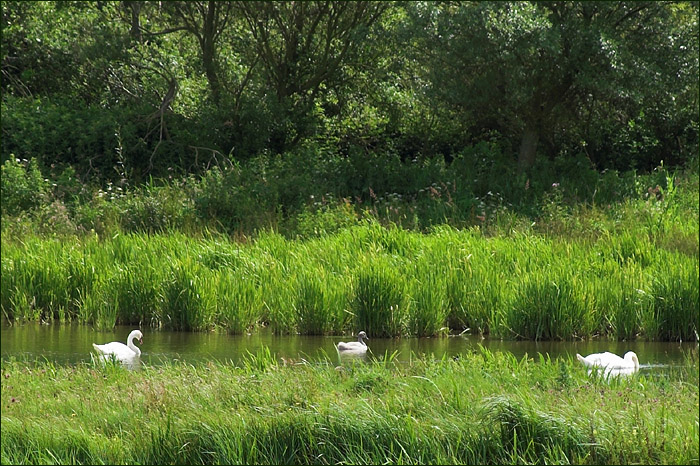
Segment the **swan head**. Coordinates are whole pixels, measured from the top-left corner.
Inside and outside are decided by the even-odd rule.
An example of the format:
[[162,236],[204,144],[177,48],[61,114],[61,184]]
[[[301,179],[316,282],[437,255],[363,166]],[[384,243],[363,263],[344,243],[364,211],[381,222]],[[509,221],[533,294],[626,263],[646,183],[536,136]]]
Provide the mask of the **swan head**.
[[633,362],[635,369],[639,369],[639,361],[637,356],[635,352],[631,351],[629,351],[624,355],[624,359]]
[[138,339],[139,343],[139,344],[143,344],[143,335],[141,331],[139,330],[133,330],[130,334],[128,338],[128,341],[133,341],[134,339]]
[[369,339],[365,331],[360,331],[358,334],[358,341],[362,342],[363,339]]

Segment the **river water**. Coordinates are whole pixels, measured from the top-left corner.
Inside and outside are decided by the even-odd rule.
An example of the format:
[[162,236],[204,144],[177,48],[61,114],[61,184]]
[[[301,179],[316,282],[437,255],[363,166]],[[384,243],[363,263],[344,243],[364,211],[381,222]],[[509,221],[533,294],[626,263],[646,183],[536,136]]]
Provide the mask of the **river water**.
[[[610,351],[621,356],[628,351],[635,351],[640,359],[641,371],[655,371],[684,364],[686,353],[698,347],[696,343],[643,342],[622,342],[603,340],[560,342],[507,341],[485,339],[470,335],[430,338],[378,339],[370,336],[368,359],[379,359],[395,353],[394,361],[405,362],[421,354],[436,358],[457,356],[462,353],[479,350],[480,345],[494,352],[501,351],[510,352],[520,360],[525,354],[539,361],[539,353],[552,359],[574,357],[577,352],[584,355],[596,352]],[[334,345],[338,342],[354,340],[347,336],[278,336],[264,329],[248,335],[230,335],[223,333],[176,332],[142,328],[144,334],[141,360],[143,364],[157,365],[176,360],[194,364],[204,363],[211,360],[239,363],[250,353],[254,354],[266,347],[280,362],[323,361],[339,362],[339,358]],[[108,331],[99,331],[89,326],[68,324],[44,325],[32,323],[10,325],[3,321],[0,337],[2,360],[14,359],[29,362],[46,359],[57,364],[74,364],[91,361],[92,343],[124,342],[132,327],[117,327]]]

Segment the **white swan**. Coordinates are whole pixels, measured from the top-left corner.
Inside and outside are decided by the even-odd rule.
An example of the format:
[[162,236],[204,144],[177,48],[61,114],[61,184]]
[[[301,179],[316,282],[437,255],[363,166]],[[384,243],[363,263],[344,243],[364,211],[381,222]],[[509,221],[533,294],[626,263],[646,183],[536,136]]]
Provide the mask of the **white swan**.
[[622,358],[615,354],[608,352],[590,354],[584,357],[577,353],[576,356],[579,361],[589,368],[599,368],[604,370],[606,375],[615,375],[630,374],[639,370],[639,361],[637,356],[633,351],[629,351]]
[[93,343],[93,346],[98,353],[108,358],[113,356],[118,360],[122,362],[129,362],[135,358],[140,357],[141,351],[133,342],[134,339],[138,338],[140,343],[143,344],[143,333],[139,330],[133,330],[128,336],[126,345],[119,342],[111,342],[106,344],[100,345]]
[[358,335],[358,341],[352,342],[339,342],[337,345],[337,349],[340,354],[352,354],[356,355],[365,354],[367,351],[368,347],[364,341],[364,339],[369,339],[364,331],[360,331]]

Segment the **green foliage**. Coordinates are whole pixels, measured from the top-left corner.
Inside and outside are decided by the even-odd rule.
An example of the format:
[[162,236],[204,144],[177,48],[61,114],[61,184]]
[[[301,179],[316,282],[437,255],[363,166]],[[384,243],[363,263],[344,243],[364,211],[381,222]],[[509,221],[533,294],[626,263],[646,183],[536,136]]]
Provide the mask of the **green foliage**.
[[128,196],[120,196],[116,204],[120,212],[121,225],[124,231],[145,232],[158,232],[180,230],[186,231],[193,228],[194,218],[194,205],[191,195],[188,191],[188,187],[185,182],[181,184],[170,184],[158,187],[151,184],[143,187],[138,195]]
[[48,194],[48,186],[39,169],[36,159],[20,161],[12,157],[3,163],[1,170],[1,187],[2,211],[3,215],[17,215],[37,208],[45,202]]
[[[559,339],[587,338],[598,333],[624,339],[644,338],[694,340],[697,322],[697,287],[693,287],[698,254],[697,235],[681,249],[668,238],[680,231],[697,232],[692,202],[671,228],[651,234],[650,225],[638,222],[638,209],[647,209],[646,199],[632,207],[627,203],[610,210],[587,209],[579,219],[581,225],[598,222],[598,233],[542,227],[547,236],[530,229],[514,232],[511,225],[496,238],[475,229],[468,231],[442,226],[424,234],[368,221],[314,239],[290,239],[270,230],[242,243],[220,235],[186,236],[177,231],[126,234],[118,232],[49,237],[33,232],[17,237],[17,230],[5,226],[2,253],[2,312],[11,320],[75,320],[109,327],[119,322],[188,330],[202,330],[219,327],[236,334],[267,324],[277,333],[296,332],[322,334],[364,330],[371,336],[435,335],[466,330],[506,338]],[[694,192],[680,190],[677,201]]]
[[595,327],[595,320],[590,294],[585,288],[585,284],[568,274],[547,271],[543,273],[534,274],[521,282],[515,293],[506,318],[507,327],[514,333],[516,337],[537,340],[563,340],[590,336]]
[[411,285],[413,300],[408,317],[408,326],[410,334],[422,337],[439,335],[448,330],[446,326],[448,311],[447,286],[444,272],[437,261],[425,260],[418,264],[415,271],[416,281]]
[[[690,352],[687,361],[671,376],[650,377],[642,374],[614,382],[590,378],[577,361],[524,358],[520,360],[505,352],[462,353],[458,360],[414,358],[407,364],[374,362],[338,369],[332,364],[281,365],[265,346],[235,365],[214,362],[200,366],[175,362],[130,372],[114,365],[56,366],[41,360],[30,364],[4,359],[1,367],[3,431],[0,452],[4,463],[13,464],[106,464],[182,463],[187,464],[341,464],[535,464],[688,464],[698,457],[697,427],[698,364],[697,349]],[[140,422],[133,422],[133,412],[142,413]]]
[[574,456],[585,456],[586,450],[583,444],[585,439],[584,432],[570,425],[563,419],[545,413],[541,413],[528,409],[520,402],[501,397],[494,397],[486,400],[484,407],[487,414],[499,428],[501,444],[508,445],[513,461],[540,462],[555,448]]
[[246,177],[240,166],[222,170],[216,167],[209,171],[203,176],[194,200],[196,212],[199,217],[204,219],[213,218],[222,225],[226,231],[232,232],[239,229],[261,228],[274,221],[277,215],[275,211],[277,206],[275,193],[271,192],[264,173],[264,168],[253,164],[251,168],[252,176]]
[[[71,166],[50,173],[46,182],[34,161],[23,165],[11,160],[3,166],[3,206],[7,200],[4,189],[24,194],[35,207],[16,212],[2,211],[2,310],[10,320],[77,320],[107,326],[127,322],[182,329],[223,328],[236,334],[262,324],[278,332],[340,333],[376,329],[379,335],[432,335],[464,330],[510,338],[583,338],[600,333],[620,338],[695,339],[692,310],[698,294],[680,284],[692,279],[692,263],[698,259],[698,173],[660,167],[649,175],[606,173],[594,179],[595,172],[577,163],[541,162],[538,176],[505,178],[496,191],[478,196],[461,180],[471,168],[493,181],[505,165],[476,168],[477,155],[500,154],[499,146],[481,145],[465,151],[465,158],[450,163],[401,163],[392,153],[376,158],[376,164],[365,168],[366,178],[354,177],[357,162],[312,145],[286,156],[257,157],[227,169],[213,168],[202,176],[136,186],[79,187]],[[391,188],[375,174],[403,181],[401,192],[374,191],[369,182]],[[556,187],[546,180],[565,165],[568,173]],[[684,303],[679,309],[664,302],[668,299]]]
[[498,270],[487,263],[471,265],[473,261],[465,258],[464,262],[458,266],[448,271],[448,285],[447,289],[450,306],[449,322],[451,328],[471,329],[472,332],[484,335],[499,327],[501,303],[504,295],[500,284],[506,281]]
[[643,268],[636,264],[627,264],[622,268],[611,262],[607,262],[600,267],[599,274],[600,278],[593,283],[596,306],[603,320],[599,323],[604,327],[598,329],[602,332],[609,332],[616,336],[618,340],[633,340],[642,333],[642,329],[646,327],[644,320],[649,310],[651,303],[651,297],[645,289],[649,286],[643,275]]
[[81,174],[89,173],[91,165],[105,177],[110,177],[113,163],[116,162],[115,155],[116,140],[115,135],[117,113],[114,109],[109,111],[95,107],[84,108],[76,107],[74,102],[31,99],[4,98],[2,103],[3,117],[3,130],[8,132],[8,137],[4,138],[2,156],[3,160],[7,160],[11,152],[26,154],[35,154],[46,167],[54,163],[65,164],[72,164],[79,168]]
[[[690,341],[697,340],[700,331],[699,280],[697,262],[694,267],[687,257],[680,257],[674,254],[665,254],[655,270],[651,292],[654,302],[646,321],[650,338],[666,341]],[[678,267],[677,262],[684,263],[684,266]]]
[[2,146],[2,160],[10,159],[11,153],[22,154],[31,154],[39,160],[43,166],[73,167],[81,178],[111,181],[121,186],[125,183],[141,183],[151,173],[163,179],[174,173],[183,174],[194,161],[183,163],[196,154],[189,146],[197,146],[196,139],[211,139],[204,129],[194,136],[187,128],[189,124],[180,115],[166,114],[164,120],[173,139],[162,141],[158,129],[159,122],[153,119],[153,108],[147,104],[113,106],[109,109],[99,105],[76,106],[75,102],[63,96],[48,98],[20,99],[10,96],[2,100],[3,121],[2,125],[5,135]]
[[177,330],[206,330],[210,328],[215,305],[215,292],[208,272],[191,258],[186,258],[181,262],[171,265],[164,282],[162,316],[163,321],[167,327]]
[[123,268],[116,272],[112,279],[108,290],[114,303],[112,306],[120,310],[115,322],[124,325],[149,325],[158,326],[162,321],[162,317],[159,312],[161,305],[161,287],[164,278],[161,273],[150,264],[141,264],[138,270],[130,267]]
[[217,302],[216,306],[219,314],[217,320],[229,333],[240,334],[253,327],[259,322],[263,300],[254,276],[242,270],[237,270],[227,273],[220,273],[216,284]]
[[296,230],[301,238],[306,238],[329,235],[356,224],[358,219],[352,205],[346,199],[342,202],[334,202],[332,198],[328,199],[324,197],[320,201],[316,202],[310,207],[305,205],[297,216],[296,221]]
[[324,268],[318,268],[302,271],[298,279],[297,287],[298,293],[295,302],[295,307],[297,315],[297,327],[302,334],[320,335],[331,333],[341,333],[347,327],[346,320],[348,287],[343,284],[340,278],[329,272]]
[[[488,191],[528,203],[543,190],[534,184],[560,182],[574,197],[586,197],[597,188],[590,183],[566,184],[569,168],[584,161],[597,169],[650,171],[663,161],[672,168],[692,162],[698,151],[698,29],[696,2],[595,3],[486,2],[478,3],[381,3],[307,2],[302,4],[228,3],[195,4],[182,3],[30,3],[10,1],[2,5],[3,112],[2,160],[36,158],[41,166],[58,172],[71,165],[81,181],[118,182],[122,173],[130,173],[128,183],[139,184],[148,179],[202,173],[216,165],[222,168],[267,154],[285,156],[269,163],[279,171],[293,169],[291,175],[251,189],[267,201],[297,208],[311,195],[342,197],[396,194],[418,196],[417,190],[460,181],[450,201],[417,205],[419,226],[428,227],[461,210],[470,210]],[[315,144],[347,160],[330,160],[323,174],[334,189],[314,190],[318,176],[298,170],[306,163],[317,165],[305,147]],[[535,140],[528,163],[531,190],[516,175],[516,153],[530,134]],[[469,178],[434,179],[440,165],[454,160],[470,169],[459,172]],[[415,166],[430,174],[404,185]],[[541,170],[539,163],[558,159],[553,173]],[[408,224],[413,221],[412,211],[394,214]],[[232,223],[238,225],[244,210],[230,213]],[[482,148],[498,141],[500,154]],[[493,165],[484,177],[480,169]],[[120,175],[112,169],[121,161]]]
[[383,337],[391,337],[400,335],[404,332],[405,317],[408,313],[409,300],[406,295],[406,285],[403,277],[391,261],[383,257],[369,258],[369,262],[360,270],[356,279],[355,298],[352,304],[352,309],[355,316],[355,328],[364,329],[369,335]]

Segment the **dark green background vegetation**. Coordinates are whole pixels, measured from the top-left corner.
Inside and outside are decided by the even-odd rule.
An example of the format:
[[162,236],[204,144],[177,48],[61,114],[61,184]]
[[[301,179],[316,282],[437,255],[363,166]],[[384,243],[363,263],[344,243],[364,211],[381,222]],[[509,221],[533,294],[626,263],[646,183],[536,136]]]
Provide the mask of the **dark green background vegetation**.
[[[136,183],[190,174],[202,175],[215,166],[225,168],[261,157],[269,164],[278,156],[297,174],[299,183],[316,182],[317,159],[347,166],[332,166],[333,182],[344,195],[369,199],[372,191],[402,192],[405,166],[467,161],[458,171],[463,183],[485,183],[477,169],[536,171],[538,162],[560,160],[559,173],[580,165],[597,170],[651,170],[664,162],[667,167],[685,164],[698,153],[698,2],[124,2],[2,2],[2,161],[36,158],[43,173],[58,176],[71,166],[80,182]],[[376,174],[376,164],[389,165]]]
[[[221,326],[236,334],[261,323],[281,332],[338,333],[373,324],[382,335],[433,335],[470,326],[482,333],[540,339],[577,338],[605,334],[619,338],[698,339],[698,2],[149,2],[2,2],[2,153],[3,314],[9,318],[76,320],[107,326],[129,322],[198,330]],[[257,284],[256,292],[231,288],[245,270],[233,264],[185,303],[177,293],[187,282],[221,266],[200,257],[177,257],[183,236],[214,242],[223,250],[246,240],[252,256],[272,254],[286,273]],[[169,245],[147,259],[172,266],[148,277],[137,260],[115,269],[116,259],[73,290],[82,296],[65,295],[64,270],[108,256],[123,240],[132,249],[143,240]],[[133,312],[133,302],[114,303],[122,288],[106,286],[130,274],[154,295],[144,298],[143,312]],[[544,241],[557,253],[550,258],[536,247],[532,256],[549,261],[521,280],[504,275],[514,263],[529,264],[528,246]],[[444,225],[480,237],[474,251],[436,234]],[[317,244],[320,257],[347,257],[336,270],[293,257]],[[535,309],[545,317],[561,313],[571,319],[569,327],[530,327]],[[585,276],[589,287],[615,276],[624,280],[590,293],[576,281]],[[458,272],[447,285],[432,267],[447,264]],[[475,262],[481,247],[508,258],[495,266],[488,255]],[[615,259],[600,277],[591,272],[608,253]],[[205,302],[210,294],[235,299],[237,304]],[[347,235],[368,235],[375,239],[353,246]],[[84,251],[55,247],[55,236],[66,245],[88,245]],[[298,296],[285,287],[290,275],[299,283]],[[262,284],[281,286],[259,298]],[[403,268],[403,262],[425,264],[425,270]],[[415,276],[424,284],[404,293]],[[320,313],[333,307],[345,320]],[[651,293],[643,299],[629,294],[636,289]],[[345,283],[341,293],[333,290],[335,278]],[[217,314],[236,307],[241,316]],[[609,251],[570,256],[572,251]],[[36,271],[22,258],[35,257]]]

